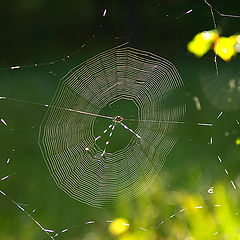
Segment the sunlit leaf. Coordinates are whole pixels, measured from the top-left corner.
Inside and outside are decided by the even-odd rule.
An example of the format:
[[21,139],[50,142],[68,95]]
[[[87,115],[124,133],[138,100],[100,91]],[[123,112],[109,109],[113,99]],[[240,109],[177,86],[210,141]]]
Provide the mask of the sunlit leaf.
[[204,31],[197,34],[195,36],[192,41],[189,42],[187,46],[189,52],[193,53],[194,55],[198,57],[202,57],[205,54],[210,50],[213,43],[219,36],[218,31],[216,30],[212,30],[208,31]]
[[214,45],[214,52],[221,58],[225,61],[229,61],[236,53],[235,48],[234,50],[234,45],[235,45],[237,41],[236,40],[236,35],[232,35],[234,36],[226,37],[219,37],[216,41]]
[[235,144],[238,146],[240,146],[240,137],[238,137],[237,139],[236,137]]
[[127,231],[129,227],[129,224],[127,220],[123,218],[116,218],[109,226],[109,231],[111,234],[116,236],[121,234]]

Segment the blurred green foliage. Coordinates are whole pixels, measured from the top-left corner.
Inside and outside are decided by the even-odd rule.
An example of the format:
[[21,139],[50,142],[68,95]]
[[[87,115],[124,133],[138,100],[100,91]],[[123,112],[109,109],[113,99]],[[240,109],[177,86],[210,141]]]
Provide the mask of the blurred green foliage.
[[[131,46],[150,51],[173,62],[179,71],[185,83],[188,110],[186,121],[191,123],[204,122],[214,122],[214,128],[204,128],[189,124],[184,125],[180,139],[168,158],[162,171],[153,186],[136,200],[116,208],[106,210],[91,208],[73,200],[57,187],[46,168],[37,143],[39,127],[46,109],[23,104],[0,102],[0,117],[7,121],[9,128],[0,127],[0,177],[16,172],[14,176],[4,181],[0,181],[0,189],[8,194],[46,228],[52,229],[61,234],[55,239],[80,240],[146,240],[234,240],[240,239],[239,202],[239,188],[240,184],[239,169],[239,160],[240,152],[239,143],[240,131],[236,120],[240,120],[239,109],[232,111],[226,111],[217,122],[216,118],[222,107],[219,100],[213,107],[202,91],[200,79],[216,74],[213,52],[208,52],[202,59],[195,59],[186,49],[187,43],[199,32],[213,28],[213,22],[209,7],[202,1],[183,0],[157,1],[103,1],[51,1],[43,0],[39,1],[22,0],[20,1],[2,1],[0,20],[2,24],[0,44],[0,67],[7,67],[19,64],[31,64],[59,59],[81,48],[82,44],[87,42],[86,46],[67,61],[38,68],[25,68],[18,71],[0,70],[0,95],[44,103],[49,103],[62,76],[73,67],[101,51],[130,40]],[[33,221],[10,201],[0,195],[0,240],[44,240],[49,238]],[[239,31],[239,19],[224,18],[215,13],[215,17],[225,36],[229,36]],[[108,220],[112,220],[123,217],[130,224],[128,230],[117,236],[110,233]],[[216,8],[225,13],[239,14],[238,1],[212,1]],[[229,64],[218,58],[219,74],[227,66],[229,72],[239,72],[239,54]],[[195,95],[200,99],[201,111],[197,110],[193,99]],[[223,156],[224,166],[219,165],[217,155]],[[234,190],[230,182],[230,176],[236,183],[238,189]],[[219,95],[220,90],[212,87],[211,94]],[[108,9],[106,19],[101,18],[104,8]],[[213,193],[207,193],[210,186],[214,186]],[[228,177],[224,172],[225,167],[230,170]],[[210,137],[213,137],[213,145],[208,144]],[[184,14],[188,9],[194,9],[190,14]],[[10,164],[5,163],[11,154]],[[62,229],[70,229],[61,235]],[[96,221],[90,225],[85,223],[89,221]],[[95,32],[96,36],[89,41]],[[104,25],[99,30],[99,24]],[[15,152],[11,153],[14,147]]]
[[[147,239],[158,240],[162,239],[177,240],[204,240],[208,239],[231,240],[236,240],[240,239],[240,235],[239,200],[235,192],[225,188],[222,184],[218,184],[214,189],[214,193],[207,201],[199,194],[190,194],[184,191],[169,191],[163,179],[159,179],[149,191],[146,195],[141,197],[127,206],[125,205],[117,209],[118,215],[126,219],[131,219],[131,223],[129,229],[125,232],[116,237],[111,236],[107,237],[107,233],[97,232],[97,239],[139,240]],[[158,203],[161,198],[161,204]],[[143,229],[140,228],[144,225]]]

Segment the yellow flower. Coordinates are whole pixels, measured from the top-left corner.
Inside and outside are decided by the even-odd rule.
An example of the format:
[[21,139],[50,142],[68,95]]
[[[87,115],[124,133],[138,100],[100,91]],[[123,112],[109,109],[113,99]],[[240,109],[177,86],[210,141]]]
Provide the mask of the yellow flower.
[[240,144],[240,137],[238,137],[237,139],[236,137],[235,143],[238,147]]
[[215,30],[204,31],[197,34],[195,36],[192,41],[189,42],[187,46],[189,52],[193,53],[195,56],[200,57],[201,57],[209,51],[214,42],[219,36],[217,30],[213,29]]
[[129,224],[127,220],[123,218],[117,218],[111,223],[110,223],[109,227],[109,231],[111,234],[116,236],[121,234],[127,231],[129,227]]
[[214,45],[214,52],[225,61],[229,61],[236,53],[234,47],[237,42],[237,36],[235,35],[228,37],[219,37],[216,41]]

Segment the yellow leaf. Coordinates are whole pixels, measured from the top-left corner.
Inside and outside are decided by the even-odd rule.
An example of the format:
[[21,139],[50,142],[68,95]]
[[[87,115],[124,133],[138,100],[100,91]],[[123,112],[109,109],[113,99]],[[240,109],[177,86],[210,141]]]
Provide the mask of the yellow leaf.
[[219,37],[216,41],[214,45],[214,52],[225,61],[229,61],[236,53],[234,46],[237,42],[236,37],[234,34],[233,36],[227,37]]
[[111,223],[110,223],[109,227],[109,231],[111,234],[116,236],[121,234],[127,231],[129,227],[129,224],[127,220],[123,218],[117,218]]
[[204,31],[197,34],[195,36],[192,41],[189,42],[187,46],[189,52],[193,53],[195,56],[200,57],[201,57],[209,51],[214,42],[219,36],[217,30],[213,29],[215,30]]
[[238,137],[237,139],[236,137],[235,143],[238,147],[240,144],[240,137]]

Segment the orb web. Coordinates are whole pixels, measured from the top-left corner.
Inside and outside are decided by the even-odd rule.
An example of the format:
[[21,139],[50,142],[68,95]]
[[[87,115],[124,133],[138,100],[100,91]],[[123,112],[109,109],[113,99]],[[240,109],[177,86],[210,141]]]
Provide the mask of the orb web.
[[51,174],[59,187],[73,198],[83,203],[96,207],[106,207],[118,203],[124,203],[134,198],[146,190],[152,183],[157,176],[165,161],[167,155],[175,144],[179,134],[181,122],[185,113],[185,105],[182,97],[183,83],[174,65],[165,59],[148,52],[121,46],[104,52],[93,57],[74,68],[62,78],[40,128],[39,137],[39,143],[43,156]]

